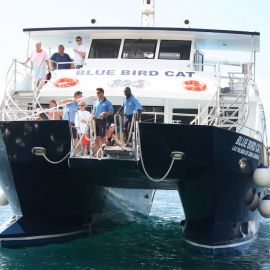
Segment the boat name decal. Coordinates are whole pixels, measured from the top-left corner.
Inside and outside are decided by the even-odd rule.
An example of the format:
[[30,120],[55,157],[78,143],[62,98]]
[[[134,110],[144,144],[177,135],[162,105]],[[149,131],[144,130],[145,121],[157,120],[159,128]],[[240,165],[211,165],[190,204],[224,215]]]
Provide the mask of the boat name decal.
[[92,69],[86,70],[84,70],[80,69],[82,70],[77,70],[76,75],[79,76],[91,75],[98,76],[103,76],[105,75],[109,76],[113,75],[122,76],[147,76],[145,77],[152,76],[156,76],[163,75],[169,77],[185,77],[192,78],[195,73],[196,72],[190,71],[170,71],[172,70],[166,71],[148,70],[110,70],[102,69],[90,70]]
[[234,151],[243,155],[259,160],[260,148],[261,144],[251,139],[241,136],[239,136],[234,144],[232,148],[232,151]]
[[109,87],[124,87],[128,86],[130,87],[141,88],[149,86],[151,84],[147,81],[143,80],[134,80],[136,81],[128,80],[122,80],[118,79],[110,82],[108,84]]

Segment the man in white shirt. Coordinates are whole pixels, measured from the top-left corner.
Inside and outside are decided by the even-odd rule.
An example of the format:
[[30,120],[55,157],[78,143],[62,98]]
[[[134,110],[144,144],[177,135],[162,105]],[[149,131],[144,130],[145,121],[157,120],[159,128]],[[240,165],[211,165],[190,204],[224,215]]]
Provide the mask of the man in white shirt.
[[73,49],[74,53],[74,60],[75,68],[80,69],[83,65],[86,54],[86,49],[84,45],[82,44],[82,40],[81,36],[77,36],[76,38],[77,46]]
[[42,49],[40,40],[35,45],[36,49],[28,56],[26,60],[23,64],[26,65],[31,59],[31,65],[33,81],[34,81],[34,86],[40,89],[44,85],[46,78],[46,66],[47,66],[49,70],[49,59],[46,51]]

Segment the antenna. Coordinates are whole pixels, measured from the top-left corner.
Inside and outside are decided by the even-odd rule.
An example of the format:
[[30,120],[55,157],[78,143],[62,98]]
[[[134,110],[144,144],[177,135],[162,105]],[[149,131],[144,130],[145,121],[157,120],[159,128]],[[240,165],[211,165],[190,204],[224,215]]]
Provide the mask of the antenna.
[[141,22],[141,26],[149,27],[154,26],[154,0],[143,0],[142,9]]

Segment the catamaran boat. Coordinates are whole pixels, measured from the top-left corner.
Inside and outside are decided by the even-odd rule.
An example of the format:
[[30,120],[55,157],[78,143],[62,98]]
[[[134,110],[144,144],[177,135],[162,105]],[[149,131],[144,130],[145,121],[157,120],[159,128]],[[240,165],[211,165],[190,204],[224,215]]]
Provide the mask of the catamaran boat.
[[[66,241],[149,215],[154,195],[156,189],[178,190],[185,214],[183,224],[183,236],[187,244],[206,252],[215,253],[241,249],[249,245],[257,237],[260,216],[270,217],[269,195],[270,175],[268,164],[268,152],[264,110],[255,80],[255,56],[259,49],[260,33],[254,32],[185,28],[165,28],[146,25],[141,27],[79,27],[29,28],[22,30],[29,36],[29,41],[40,41],[48,53],[53,52],[61,44],[71,49],[76,36],[81,36],[87,49],[86,57],[82,68],[58,69],[51,71],[51,77],[44,80],[42,87],[37,87],[31,80],[30,68],[14,60],[7,73],[5,94],[1,110],[0,134],[1,158],[0,180],[2,189],[1,202],[9,201],[14,216],[0,227],[0,241],[2,247],[16,247]],[[123,139],[121,114],[114,117],[115,133],[123,144],[115,146],[102,145],[94,156],[92,146],[96,135],[93,119],[89,119],[86,130],[91,142],[89,152],[86,156],[77,150],[81,142],[72,138],[72,127],[67,120],[48,120],[48,113],[62,111],[63,107],[48,108],[49,100],[54,99],[58,101],[72,97],[75,91],[81,91],[90,112],[96,97],[96,87],[105,88],[105,96],[113,103],[116,112],[123,100],[123,88],[129,86],[143,107],[142,119],[139,123],[134,116],[128,138]],[[153,3],[145,0],[142,21],[149,23],[153,18]]]

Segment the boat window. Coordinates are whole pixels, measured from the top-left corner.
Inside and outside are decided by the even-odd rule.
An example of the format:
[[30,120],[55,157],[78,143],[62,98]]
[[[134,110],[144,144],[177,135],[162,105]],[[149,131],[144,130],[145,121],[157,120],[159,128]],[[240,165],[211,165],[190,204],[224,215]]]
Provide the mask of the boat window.
[[121,41],[120,39],[93,39],[91,45],[90,51],[88,57],[89,58],[117,58],[119,52]]
[[164,106],[143,106],[143,112],[141,116],[142,122],[157,123],[164,123]]
[[[173,109],[173,114],[175,114],[172,118],[172,123],[179,124],[184,124],[189,125],[192,120],[196,117],[198,113],[198,109],[195,109],[188,108],[184,109]],[[192,116],[193,115],[195,116]]]
[[187,40],[161,40],[160,45],[159,55],[158,57],[159,59],[178,60],[189,60],[190,58],[191,45],[191,41]]
[[155,53],[157,42],[157,40],[137,39],[128,39],[126,40],[125,40],[122,54],[122,58],[129,59],[152,59],[155,57]]

